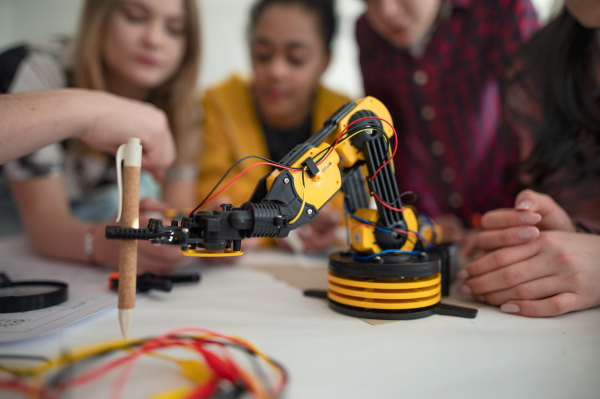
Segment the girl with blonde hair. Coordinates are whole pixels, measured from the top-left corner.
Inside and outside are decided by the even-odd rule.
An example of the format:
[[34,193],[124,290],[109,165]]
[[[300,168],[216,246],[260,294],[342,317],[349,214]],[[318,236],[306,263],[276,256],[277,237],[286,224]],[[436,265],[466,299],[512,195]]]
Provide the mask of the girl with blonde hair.
[[[72,87],[105,91],[149,104],[162,110],[175,139],[178,156],[175,166],[167,171],[162,185],[164,202],[173,207],[189,207],[195,202],[194,183],[196,176],[194,164],[197,115],[193,99],[199,60],[199,22],[195,0],[87,0],[84,5],[78,34],[74,42],[64,38],[48,43],[16,47],[0,55],[0,93],[35,91]],[[116,175],[113,157],[92,151],[79,142],[65,141],[3,165],[3,173],[19,212],[20,220],[35,250],[43,256],[117,267],[119,242],[104,239],[104,228],[116,211]],[[145,270],[159,270],[170,266],[181,257],[173,247],[153,247],[149,242],[139,242],[139,267]],[[160,187],[146,174],[142,179],[141,195],[159,198]],[[164,210],[165,205],[152,200],[142,200],[141,210]],[[0,220],[16,214],[2,209]],[[11,224],[1,220],[6,229]]]

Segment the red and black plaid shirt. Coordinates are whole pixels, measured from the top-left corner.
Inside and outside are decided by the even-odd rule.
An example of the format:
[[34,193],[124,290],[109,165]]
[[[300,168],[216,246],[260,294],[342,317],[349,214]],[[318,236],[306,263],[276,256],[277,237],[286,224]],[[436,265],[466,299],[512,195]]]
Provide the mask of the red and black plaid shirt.
[[396,174],[400,191],[414,191],[420,196],[416,204],[419,210],[435,216],[445,213],[454,213],[470,226],[473,216],[495,208],[511,206],[520,187],[513,169],[519,157],[515,146],[502,142],[498,133],[501,122],[499,91],[499,80],[505,67],[521,43],[528,39],[538,27],[535,11],[529,0],[448,0],[449,14],[445,17],[440,17],[422,55],[414,58],[407,50],[395,48],[375,32],[363,15],[357,22],[356,32],[360,53],[360,60],[366,94],[378,98],[389,109],[399,136],[398,151],[395,158]]

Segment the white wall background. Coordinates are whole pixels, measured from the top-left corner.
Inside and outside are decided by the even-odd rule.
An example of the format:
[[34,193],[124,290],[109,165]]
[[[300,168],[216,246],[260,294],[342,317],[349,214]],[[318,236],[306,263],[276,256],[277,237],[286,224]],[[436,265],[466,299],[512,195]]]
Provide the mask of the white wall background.
[[[213,84],[224,78],[233,71],[248,71],[250,67],[246,42],[246,29],[249,10],[255,0],[200,0],[203,37],[203,62],[199,86],[204,87]],[[22,41],[41,39],[55,33],[74,33],[76,27],[82,0],[0,0],[0,48]],[[364,9],[363,0],[337,0],[337,8],[340,24],[334,46],[334,57],[331,65],[324,78],[326,84],[352,97],[359,97],[362,93],[362,86],[357,58],[358,54],[354,39],[354,22]],[[560,0],[532,0],[542,20],[546,20],[554,8],[560,5]]]

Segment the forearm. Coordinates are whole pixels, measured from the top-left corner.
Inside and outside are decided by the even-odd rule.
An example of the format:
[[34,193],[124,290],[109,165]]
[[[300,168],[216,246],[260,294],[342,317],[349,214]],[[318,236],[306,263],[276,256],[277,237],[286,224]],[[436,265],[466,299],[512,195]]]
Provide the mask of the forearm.
[[10,183],[11,192],[18,206],[21,219],[33,249],[42,256],[86,263],[90,261],[90,255],[86,253],[85,248],[86,234],[91,231],[93,224],[75,219],[71,214],[64,188],[64,182],[62,176],[54,176]]
[[162,188],[162,199],[168,206],[179,210],[192,209],[197,205],[198,201],[196,197],[196,180],[172,180],[168,179],[164,181]]
[[0,112],[2,119],[0,126],[0,163],[19,157],[55,142],[61,141],[70,137],[80,137],[86,129],[84,112],[78,112],[82,105],[77,99],[86,92],[75,89],[62,89],[48,91],[0,95]]

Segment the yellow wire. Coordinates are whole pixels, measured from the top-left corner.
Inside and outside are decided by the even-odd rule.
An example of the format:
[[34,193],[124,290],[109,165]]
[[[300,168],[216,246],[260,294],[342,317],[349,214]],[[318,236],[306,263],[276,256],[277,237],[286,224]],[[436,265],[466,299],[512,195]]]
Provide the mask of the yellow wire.
[[[23,377],[27,376],[37,379],[29,384],[29,390],[33,396],[41,389],[41,379],[42,375],[52,369],[67,364],[111,350],[123,350],[131,352],[135,351],[127,346],[138,343],[142,349],[151,339],[140,344],[139,340],[132,340],[124,341],[120,339],[103,343],[95,344],[77,350],[70,354],[57,356],[42,364],[31,367],[8,367],[0,364],[0,369],[15,376]],[[142,354],[170,361],[178,365],[186,377],[196,383],[201,382],[206,376],[195,375],[200,371],[207,373],[213,372],[210,368],[200,362],[193,360],[179,360],[170,356],[161,354],[151,351],[146,351]],[[239,337],[216,335],[207,333],[189,334],[191,338],[205,339],[210,338],[227,339],[247,346],[272,369],[278,374],[282,373],[270,358],[249,342]],[[269,392],[260,379],[250,371],[239,369],[246,382],[250,384],[250,388],[257,398],[269,398]],[[195,348],[190,345],[181,345],[182,348],[196,352]],[[181,392],[190,392],[184,390]]]
[[84,358],[94,356],[98,354],[109,350],[122,349],[133,343],[137,343],[139,340],[132,340],[124,341],[120,339],[118,340],[111,341],[104,343],[94,344],[79,350],[74,353],[60,355],[50,359],[46,362],[37,366],[27,367],[14,367],[0,366],[0,370],[4,371],[17,376],[38,376],[54,368],[56,368],[66,364],[78,361]]

